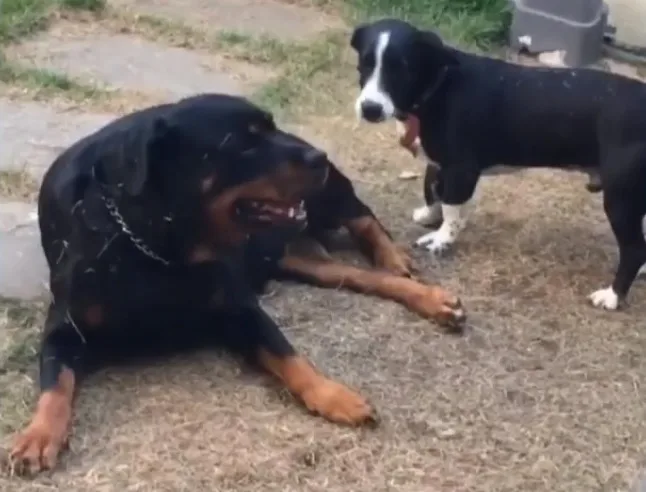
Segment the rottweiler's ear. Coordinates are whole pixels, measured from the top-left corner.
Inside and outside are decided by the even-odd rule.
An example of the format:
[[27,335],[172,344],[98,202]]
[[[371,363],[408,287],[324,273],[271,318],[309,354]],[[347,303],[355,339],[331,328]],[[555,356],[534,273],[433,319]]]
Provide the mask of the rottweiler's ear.
[[157,118],[146,128],[142,132],[134,133],[128,136],[129,140],[125,143],[123,155],[124,161],[124,170],[123,183],[125,191],[131,196],[135,196],[141,194],[149,178],[152,164],[151,160],[154,155],[154,148],[162,142],[169,132],[170,127],[167,121],[162,118]]
[[437,64],[448,67],[457,66],[459,63],[452,51],[445,46],[441,38],[435,33],[431,31],[420,31],[416,43],[417,47],[428,57],[432,58],[435,64]]
[[360,51],[360,47],[364,44],[364,38],[368,28],[367,24],[361,24],[354,29],[351,39],[350,43],[352,48],[356,51]]

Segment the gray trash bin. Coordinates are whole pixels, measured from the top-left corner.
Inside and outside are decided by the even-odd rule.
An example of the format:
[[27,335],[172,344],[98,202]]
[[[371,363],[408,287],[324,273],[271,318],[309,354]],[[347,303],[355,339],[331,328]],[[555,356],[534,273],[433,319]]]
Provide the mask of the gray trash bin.
[[512,23],[510,29],[510,45],[517,50],[525,49],[532,54],[538,54],[544,52],[561,51],[565,52],[563,60],[567,66],[580,66],[595,63],[601,57],[604,33],[607,25],[608,9],[603,0],[511,0],[513,8]]

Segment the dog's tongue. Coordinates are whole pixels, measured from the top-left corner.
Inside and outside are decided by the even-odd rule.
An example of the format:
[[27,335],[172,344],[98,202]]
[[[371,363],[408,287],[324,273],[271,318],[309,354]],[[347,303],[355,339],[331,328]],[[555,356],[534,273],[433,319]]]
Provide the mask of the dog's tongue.
[[419,120],[416,116],[408,115],[406,120],[403,123],[405,129],[405,133],[401,136],[399,141],[402,146],[410,151],[414,155],[412,156],[417,156],[418,150],[417,140],[419,136],[420,127]]

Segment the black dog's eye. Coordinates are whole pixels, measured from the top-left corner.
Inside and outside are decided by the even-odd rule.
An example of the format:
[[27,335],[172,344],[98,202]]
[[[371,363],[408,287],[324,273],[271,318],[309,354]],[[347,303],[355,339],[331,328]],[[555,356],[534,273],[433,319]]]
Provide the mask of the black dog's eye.
[[369,53],[362,55],[359,66],[360,70],[366,70],[371,71],[374,69],[375,65],[375,58],[373,53]]

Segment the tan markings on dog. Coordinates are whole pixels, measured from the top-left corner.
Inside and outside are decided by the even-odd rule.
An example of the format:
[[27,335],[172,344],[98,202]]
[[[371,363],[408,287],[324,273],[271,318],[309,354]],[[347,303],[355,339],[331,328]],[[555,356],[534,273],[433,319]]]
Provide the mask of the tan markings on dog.
[[235,220],[235,202],[242,198],[259,201],[266,200],[279,200],[280,196],[275,185],[269,177],[262,177],[253,181],[225,190],[209,203],[208,207],[214,242],[221,245],[232,246],[238,245],[244,241],[248,234],[254,232],[254,228],[246,227]]
[[374,216],[366,216],[353,219],[348,221],[344,224],[356,240],[360,247],[366,254],[372,258],[376,266],[397,275],[404,276],[411,276],[412,264],[411,258],[395,244],[381,223]]
[[340,288],[344,287],[354,291],[377,296],[395,301],[402,304],[410,310],[425,318],[434,320],[442,326],[455,330],[459,330],[466,317],[460,300],[439,286],[423,284],[413,279],[397,276],[387,272],[366,270],[352,266],[329,261],[321,261],[291,256],[287,256],[279,262],[280,267],[285,271],[322,287],[333,288]]
[[262,350],[259,355],[259,359],[263,367],[269,372],[281,380],[288,390],[302,401],[309,410],[331,421],[351,425],[375,423],[374,411],[364,398],[349,388],[322,375],[303,357],[298,355],[283,357],[278,357]]
[[260,202],[265,201],[284,202],[304,194],[313,179],[305,167],[286,162],[273,173],[225,190],[207,203],[207,211],[211,228],[211,236],[215,244],[229,246],[235,246],[241,244],[249,234],[257,231],[260,227],[254,226],[246,226],[236,221],[234,208],[236,201],[242,199]]
[[205,194],[212,190],[215,184],[216,179],[215,176],[209,176],[201,181],[200,185],[201,191],[204,195]]
[[66,446],[70,430],[75,383],[74,371],[64,366],[56,386],[52,389],[43,392],[40,397],[33,417],[26,429],[16,436],[13,448],[10,454],[10,464],[13,472],[17,474],[33,474],[46,469],[52,469],[56,464],[59,453]]
[[402,135],[399,140],[400,145],[410,151],[413,156],[418,157],[420,143],[419,142],[420,125],[419,120],[416,116],[409,115],[403,124],[404,130]]
[[286,248],[286,254],[297,256],[314,258],[326,260],[331,260],[332,258],[327,249],[317,240],[306,236],[303,236],[289,243]]
[[195,247],[194,247],[190,253],[188,261],[192,264],[207,263],[215,260],[216,256],[213,248],[203,244],[199,244]]
[[104,316],[103,307],[99,304],[92,304],[85,309],[82,320],[84,320],[85,324],[92,328],[98,327],[102,324],[104,320]]

